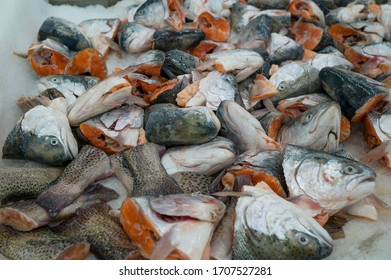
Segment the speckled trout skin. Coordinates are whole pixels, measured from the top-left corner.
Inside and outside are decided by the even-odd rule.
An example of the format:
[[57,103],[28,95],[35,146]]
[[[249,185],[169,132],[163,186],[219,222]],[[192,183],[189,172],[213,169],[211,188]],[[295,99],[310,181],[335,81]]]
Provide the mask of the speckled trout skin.
[[299,259],[322,259],[331,254],[333,246],[332,240],[328,233],[311,217],[305,213],[302,209],[295,205],[278,196],[272,190],[261,189],[257,187],[249,187],[245,186],[243,191],[249,191],[253,192],[251,196],[240,197],[236,206],[235,211],[236,216],[234,226],[233,259]]
[[179,186],[185,194],[196,193],[207,194],[211,194],[212,192],[211,186],[215,178],[211,176],[204,175],[193,172],[178,172],[171,175],[170,176],[174,178],[178,184]]
[[50,217],[46,211],[33,200],[24,200],[15,202],[0,209],[0,224],[8,225],[19,231],[30,231],[36,228],[52,223],[60,222],[68,218],[72,217],[79,208],[86,208],[92,205],[107,202],[118,198],[119,197],[118,193],[101,185],[98,184],[88,189],[72,203],[60,211],[56,217]]
[[50,229],[47,227],[28,232],[19,232],[7,226],[0,226],[0,253],[11,259],[20,260],[45,260],[64,259],[81,260],[86,258],[89,254],[90,245],[85,242],[81,242],[72,238],[62,237],[56,234]]
[[163,148],[153,143],[147,143],[125,151],[120,155],[115,155],[112,160],[113,164],[113,169],[116,175],[126,187],[130,196],[155,196],[173,194],[183,193],[183,192],[174,179],[168,175],[160,161],[159,153]]
[[133,251],[138,250],[130,241],[127,235],[118,222],[113,219],[109,214],[111,208],[105,204],[99,204],[86,209],[80,209],[75,216],[52,229],[58,234],[70,238],[77,238],[85,241],[91,244],[91,250],[98,258],[102,259],[123,260]]
[[62,169],[58,168],[10,168],[6,167],[4,168],[0,168],[0,206],[10,201],[17,201],[23,199],[30,199],[35,198],[47,188],[49,183],[53,181],[62,173]]
[[86,145],[81,149],[79,154],[65,169],[58,179],[44,192],[38,196],[36,203],[45,209],[50,216],[54,217],[65,207],[70,204],[92,183],[100,179],[109,177],[113,174],[109,157],[101,150],[88,145]]

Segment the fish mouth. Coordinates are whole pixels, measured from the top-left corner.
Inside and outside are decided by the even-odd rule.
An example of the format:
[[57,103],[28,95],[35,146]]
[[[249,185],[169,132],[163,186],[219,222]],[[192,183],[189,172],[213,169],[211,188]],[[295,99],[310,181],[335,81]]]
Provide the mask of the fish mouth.
[[375,184],[376,178],[370,175],[366,175],[353,180],[347,187],[346,190],[350,192],[352,192],[356,190],[360,187],[362,191],[364,190],[368,190],[365,192],[363,192],[367,195],[363,196],[364,197],[374,192],[376,183]]

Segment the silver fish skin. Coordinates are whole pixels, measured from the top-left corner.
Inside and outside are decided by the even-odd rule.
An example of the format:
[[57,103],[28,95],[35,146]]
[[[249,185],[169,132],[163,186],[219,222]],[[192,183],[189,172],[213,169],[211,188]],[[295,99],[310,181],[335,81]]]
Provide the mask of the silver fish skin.
[[120,47],[130,54],[135,53],[141,53],[152,49],[154,29],[146,27],[140,23],[132,22],[128,22],[121,25],[118,35],[118,39]]
[[[78,145],[75,138],[72,133],[68,120],[64,112],[52,108],[39,105],[26,112],[22,118],[17,123],[13,129],[8,135],[3,148],[3,158],[25,159],[35,161],[53,166],[63,166],[77,156],[78,152]],[[65,99],[60,100],[58,97],[59,104],[64,103]]]
[[253,150],[259,151],[270,150],[278,150],[281,148],[279,144],[267,135],[259,122],[248,112],[245,109],[235,102],[226,100],[221,103],[217,110],[216,114],[221,123],[221,127],[220,134],[235,143],[240,153]]
[[0,225],[0,253],[11,259],[20,260],[55,260],[59,259],[78,260],[85,259],[89,254],[90,245],[86,242],[81,241],[75,238],[62,237],[54,233],[50,228],[46,227],[29,232],[20,232],[8,227]]
[[38,196],[36,203],[45,209],[51,217],[55,217],[65,207],[72,203],[76,198],[80,196],[85,189],[91,184],[97,180],[109,177],[113,174],[109,157],[101,150],[88,145],[86,145],[81,150],[78,156],[66,167],[64,171],[49,188]]
[[67,101],[68,106],[72,104],[75,100],[89,89],[98,83],[99,79],[95,77],[90,76],[74,75],[58,74],[60,75],[51,75],[43,77],[37,81],[38,94],[45,92],[46,90],[54,88],[63,94]]
[[369,167],[359,162],[332,154],[299,146],[291,145],[287,145],[284,156],[283,166],[284,172],[290,195],[290,197],[304,197],[308,198],[331,216],[343,208],[356,202],[372,194],[375,190],[375,185],[376,173]]
[[391,140],[391,111],[386,112],[382,113],[376,112],[368,113],[366,117],[366,121],[370,122],[376,134],[376,136],[380,142],[381,143]]
[[13,168],[5,167],[0,169],[0,205],[13,201],[30,199],[34,199],[47,188],[49,184],[53,181],[62,173],[62,169],[58,168]]
[[87,37],[83,32],[80,27],[73,23],[65,19],[57,17],[48,17],[43,23],[40,28],[38,34],[38,41],[42,41],[49,38],[57,41],[63,44],[68,47],[72,51],[78,51],[87,48],[91,47],[91,44]]
[[284,147],[288,144],[298,145],[328,152],[333,152],[338,149],[339,143],[341,124],[341,110],[339,104],[333,101],[329,101],[318,104],[304,112],[303,114],[285,124],[278,133],[277,140]]
[[138,8],[134,15],[134,21],[147,27],[160,28],[165,25],[164,21],[169,18],[169,10],[168,5],[166,0],[147,0]]
[[277,103],[281,100],[292,97],[300,96],[300,95],[313,93],[321,91],[321,85],[319,81],[318,76],[319,71],[308,62],[291,62],[286,64],[281,67],[271,76],[269,80],[272,84],[279,92],[278,94],[271,97],[272,103]]
[[236,145],[230,140],[221,136],[217,136],[215,139],[203,144],[169,148],[162,157],[161,162],[165,169],[169,175],[179,172],[194,172],[205,175],[211,175],[223,169],[231,163],[236,157]]
[[236,217],[234,227],[233,259],[250,259],[254,260],[261,259],[322,259],[331,254],[333,246],[333,241],[325,229],[299,207],[277,195],[269,189],[258,188],[258,185],[254,187],[244,186],[243,191],[251,192],[251,196],[244,196],[239,198],[235,209]]

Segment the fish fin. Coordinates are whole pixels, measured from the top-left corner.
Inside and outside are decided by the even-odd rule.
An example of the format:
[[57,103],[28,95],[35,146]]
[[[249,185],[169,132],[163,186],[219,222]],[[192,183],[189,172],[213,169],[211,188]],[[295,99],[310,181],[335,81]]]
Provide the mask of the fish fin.
[[172,229],[166,233],[157,241],[153,250],[150,256],[151,261],[152,260],[163,260],[167,258],[176,248],[175,246],[178,244],[173,244],[173,233]]
[[19,57],[26,59],[30,56],[29,55],[28,53],[23,53],[14,51],[13,54]]
[[251,67],[247,67],[249,68],[244,68],[243,70],[239,71],[235,77],[235,81],[238,83],[244,80],[250,76],[254,73],[254,69]]
[[382,144],[375,148],[370,151],[362,157],[362,161],[366,162],[370,162],[375,160],[379,160],[385,156],[390,153],[391,147],[391,140],[390,140],[382,143]]
[[319,214],[313,217],[321,226],[324,226],[327,222],[329,219],[329,214],[327,213],[322,213],[320,214]]
[[196,70],[201,71],[207,70],[207,69],[211,67],[216,63],[217,59],[209,59],[206,61],[201,63],[197,66]]

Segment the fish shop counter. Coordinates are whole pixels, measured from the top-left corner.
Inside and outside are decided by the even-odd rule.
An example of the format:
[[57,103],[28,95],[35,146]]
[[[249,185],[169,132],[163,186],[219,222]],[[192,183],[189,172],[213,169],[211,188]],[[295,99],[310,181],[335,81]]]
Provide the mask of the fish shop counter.
[[[36,82],[38,78],[27,61],[13,54],[13,52],[25,52],[32,42],[36,42],[37,32],[43,21],[49,16],[61,17],[76,23],[80,22],[86,19],[99,18],[111,18],[122,17],[124,9],[134,3],[142,3],[142,0],[122,0],[113,6],[106,8],[102,6],[89,6],[84,8],[69,6],[53,6],[42,0],[9,1],[1,0],[2,6],[0,15],[2,19],[0,23],[0,55],[2,67],[0,69],[0,83],[2,90],[0,106],[0,146],[3,147],[6,137],[23,114],[15,102],[21,96],[36,96]],[[335,240],[333,252],[327,259],[391,259],[391,213],[380,212],[377,222],[358,219],[351,220],[343,226],[345,237],[341,239]],[[375,195],[391,205],[391,171],[379,163],[374,162],[369,164],[377,173]],[[351,137],[340,146],[359,159],[369,150],[363,136],[363,128],[361,124],[353,124]],[[42,165],[31,162],[0,159],[0,166],[36,167]],[[117,65],[121,68],[126,65]],[[0,259],[5,259],[1,254]]]

